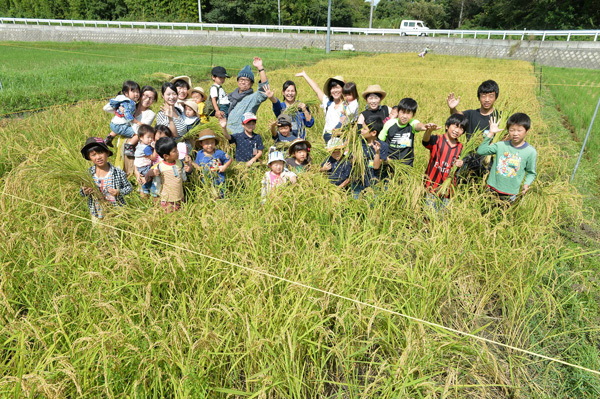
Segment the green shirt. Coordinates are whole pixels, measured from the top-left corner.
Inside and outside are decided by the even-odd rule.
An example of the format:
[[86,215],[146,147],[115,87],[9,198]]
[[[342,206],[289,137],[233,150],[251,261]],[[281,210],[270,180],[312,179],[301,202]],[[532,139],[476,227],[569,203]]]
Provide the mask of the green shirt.
[[486,138],[476,151],[480,155],[487,155],[496,154],[491,171],[487,180],[487,184],[498,192],[506,194],[515,195],[519,193],[524,178],[525,184],[530,185],[534,180],[536,176],[536,169],[537,153],[535,149],[526,142],[521,147],[515,148],[510,141],[500,141],[490,145],[491,138]]

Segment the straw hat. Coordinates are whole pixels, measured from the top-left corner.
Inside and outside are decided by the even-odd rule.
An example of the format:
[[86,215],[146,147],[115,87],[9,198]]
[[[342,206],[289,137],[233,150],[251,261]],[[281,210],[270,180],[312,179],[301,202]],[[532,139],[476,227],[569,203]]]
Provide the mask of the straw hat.
[[307,147],[310,152],[311,144],[306,140],[302,139],[298,138],[300,139],[297,139],[292,142],[291,143],[288,149],[288,155],[292,157],[295,151],[295,147],[300,144],[306,144]]
[[213,130],[209,129],[205,129],[200,132],[198,137],[196,141],[201,142],[204,140],[210,139],[214,139],[218,144],[221,140],[218,136],[216,136]]
[[327,144],[326,149],[328,152],[332,152],[339,149],[340,150],[344,148],[345,148],[346,144],[341,138],[337,137],[332,137]]
[[327,96],[331,96],[330,95],[329,85],[331,81],[337,81],[341,83],[341,87],[342,86],[345,84],[345,80],[342,76],[338,75],[336,75],[336,76],[328,78],[325,82],[324,86],[323,87],[323,91]]
[[182,80],[186,82],[190,88],[192,87],[192,83],[190,77],[183,75],[182,76],[178,76],[173,78],[170,82],[174,84],[177,80]]
[[196,92],[197,93],[201,94],[203,98],[202,101],[204,101],[208,98],[207,97],[205,93],[205,92],[202,87],[194,87],[194,88],[190,90],[190,97],[191,95],[191,94]]
[[385,91],[381,89],[380,85],[369,85],[366,90],[362,93],[362,97],[366,100],[369,95],[372,94],[378,94],[381,98],[382,101],[385,98],[387,93]]
[[195,111],[196,115],[198,115],[199,111],[197,103],[193,100],[192,99],[188,99],[183,102],[183,104],[191,108]]

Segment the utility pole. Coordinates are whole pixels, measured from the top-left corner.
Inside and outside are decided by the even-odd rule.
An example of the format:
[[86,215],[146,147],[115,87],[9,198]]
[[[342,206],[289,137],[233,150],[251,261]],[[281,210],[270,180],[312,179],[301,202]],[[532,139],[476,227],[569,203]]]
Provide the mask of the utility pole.
[[372,27],[373,14],[374,4],[374,0],[371,0],[370,17],[369,25],[369,29],[373,28]]
[[201,0],[198,0],[198,11],[199,19],[199,23],[202,23],[201,5]]
[[331,25],[331,1],[333,0],[328,0],[328,4],[327,23],[327,30],[326,49],[326,53],[329,54],[330,52],[330,45]]
[[281,13],[280,0],[278,0],[278,25],[281,26]]

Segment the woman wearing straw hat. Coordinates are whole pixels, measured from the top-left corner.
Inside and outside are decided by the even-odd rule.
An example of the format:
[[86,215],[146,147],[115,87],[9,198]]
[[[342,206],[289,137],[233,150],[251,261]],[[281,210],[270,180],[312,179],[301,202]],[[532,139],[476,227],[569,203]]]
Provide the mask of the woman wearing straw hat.
[[364,124],[365,120],[375,117],[380,118],[383,123],[388,119],[392,110],[389,106],[381,105],[381,101],[386,97],[386,92],[378,85],[371,85],[361,94],[367,104],[366,108],[359,116],[358,121],[359,129]]
[[346,80],[341,76],[336,76],[328,78],[323,86],[323,90],[303,71],[295,75],[298,77],[303,77],[317,95],[322,107],[325,111],[325,124],[323,132],[323,138],[326,144],[331,139],[333,130],[341,123],[343,123],[346,118],[344,110],[343,97],[342,90]]

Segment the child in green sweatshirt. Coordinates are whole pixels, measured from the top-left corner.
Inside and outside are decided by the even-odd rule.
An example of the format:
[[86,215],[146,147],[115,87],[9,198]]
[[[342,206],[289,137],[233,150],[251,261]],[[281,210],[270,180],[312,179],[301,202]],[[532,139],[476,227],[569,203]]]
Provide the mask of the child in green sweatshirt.
[[[527,114],[521,113],[515,113],[507,120],[507,127],[509,140],[490,144],[495,134],[503,130],[498,128],[499,121],[494,118],[490,118],[489,133],[477,150],[478,155],[487,155],[496,154],[487,182],[488,187],[502,199],[514,202],[519,192],[523,195],[527,192],[536,175],[537,151],[524,140],[532,122]],[[520,185],[524,182],[522,190]]]

